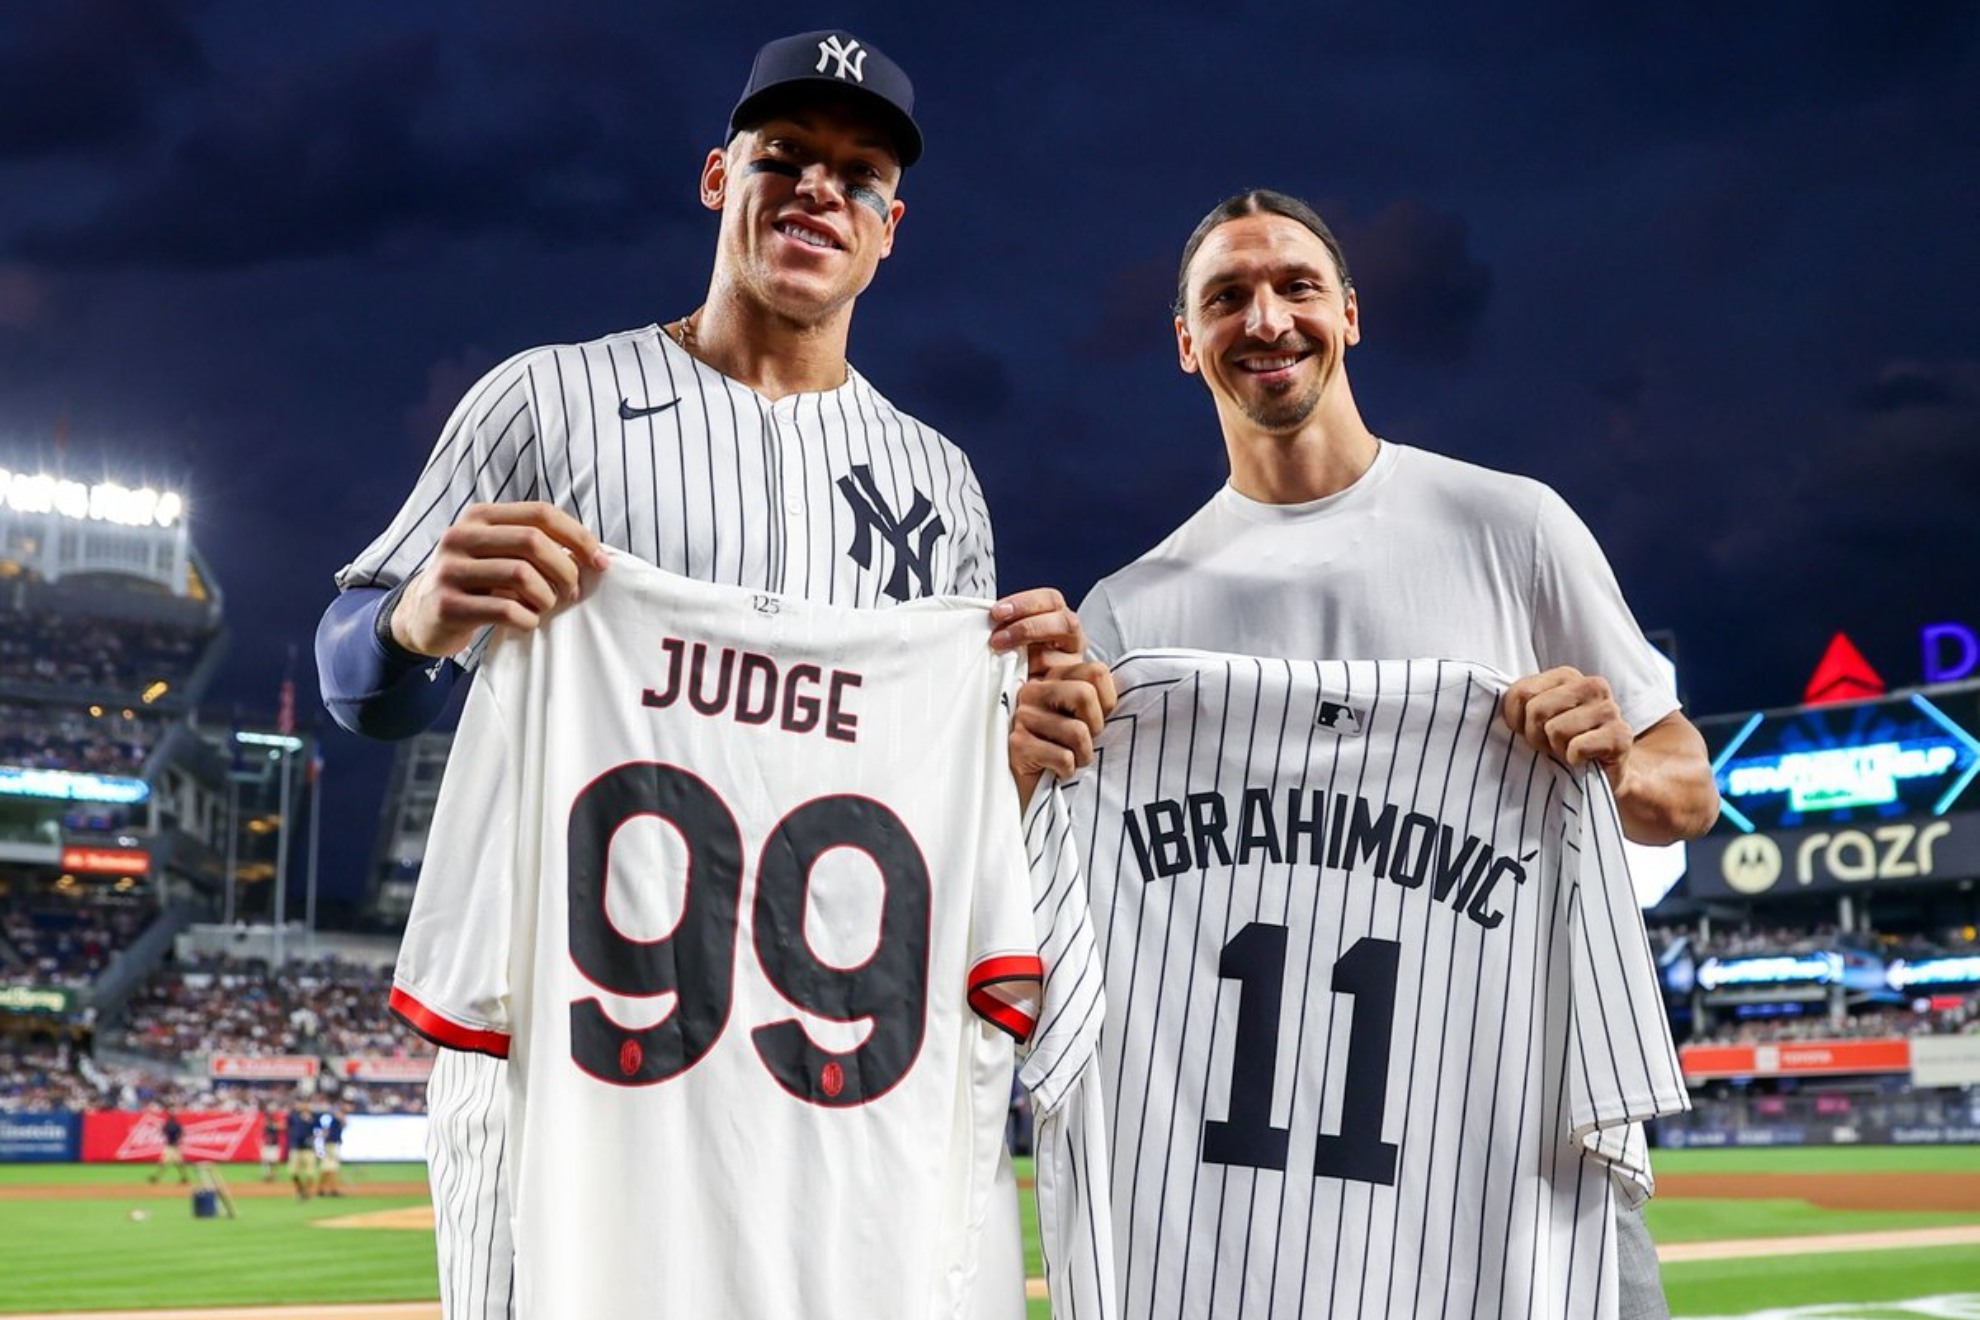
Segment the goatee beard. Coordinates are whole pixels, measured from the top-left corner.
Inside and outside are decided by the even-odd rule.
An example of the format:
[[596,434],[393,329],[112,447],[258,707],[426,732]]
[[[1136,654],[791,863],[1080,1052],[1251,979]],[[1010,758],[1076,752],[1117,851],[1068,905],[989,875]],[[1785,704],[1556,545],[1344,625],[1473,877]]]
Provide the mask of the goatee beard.
[[1293,430],[1305,423],[1317,407],[1321,391],[1315,387],[1301,394],[1286,393],[1257,399],[1247,398],[1240,400],[1240,405],[1247,417],[1253,424],[1269,431]]

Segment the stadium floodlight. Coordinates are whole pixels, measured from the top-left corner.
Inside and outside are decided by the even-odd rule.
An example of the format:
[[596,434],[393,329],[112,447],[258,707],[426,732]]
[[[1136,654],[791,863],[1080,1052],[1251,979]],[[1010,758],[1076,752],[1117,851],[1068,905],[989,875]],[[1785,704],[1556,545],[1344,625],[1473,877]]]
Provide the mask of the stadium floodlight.
[[131,488],[110,480],[90,485],[41,473],[31,474],[0,468],[0,504],[22,514],[54,513],[71,519],[106,522],[122,526],[171,528],[185,516],[185,500],[179,492],[156,490],[148,486]]

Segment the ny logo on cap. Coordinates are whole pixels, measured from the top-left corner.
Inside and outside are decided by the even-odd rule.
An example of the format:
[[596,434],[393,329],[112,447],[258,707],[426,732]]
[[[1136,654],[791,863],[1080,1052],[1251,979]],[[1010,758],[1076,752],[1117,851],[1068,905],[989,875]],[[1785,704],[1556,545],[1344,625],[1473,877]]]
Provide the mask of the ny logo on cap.
[[835,34],[819,43],[819,58],[815,72],[825,72],[828,62],[836,60],[838,65],[833,71],[833,76],[863,83],[863,66],[867,52],[856,39],[847,39],[843,41],[839,35]]

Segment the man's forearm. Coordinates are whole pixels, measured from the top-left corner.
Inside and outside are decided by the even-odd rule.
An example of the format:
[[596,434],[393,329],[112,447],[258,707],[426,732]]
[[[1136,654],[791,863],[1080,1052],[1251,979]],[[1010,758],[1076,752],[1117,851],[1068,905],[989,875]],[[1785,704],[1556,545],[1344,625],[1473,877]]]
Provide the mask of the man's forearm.
[[376,636],[377,613],[388,592],[377,588],[351,588],[340,593],[322,616],[316,633],[316,656],[322,700],[339,726],[374,739],[403,739],[428,729],[444,708],[460,669],[450,660],[437,662],[402,651],[389,651]]
[[1637,736],[1630,750],[1621,784],[1617,784],[1616,803],[1626,837],[1635,842],[1656,845],[1692,839],[1704,834],[1718,817],[1719,799],[1702,735],[1682,714],[1674,713]]

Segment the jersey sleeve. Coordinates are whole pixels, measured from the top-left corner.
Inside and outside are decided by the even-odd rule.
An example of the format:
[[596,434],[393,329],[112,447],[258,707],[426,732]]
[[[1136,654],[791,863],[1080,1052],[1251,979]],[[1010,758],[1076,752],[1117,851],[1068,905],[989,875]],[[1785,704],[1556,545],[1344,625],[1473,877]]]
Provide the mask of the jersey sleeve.
[[1543,486],[1536,514],[1533,648],[1543,667],[1569,665],[1608,680],[1625,720],[1638,735],[1680,706],[1671,680],[1629,609],[1612,568],[1588,527],[1556,493]]
[[997,599],[994,535],[987,505],[976,474],[965,456],[963,460],[963,483],[959,498],[969,517],[957,536],[951,594],[991,599]]
[[516,823],[522,819],[513,737],[496,690],[500,676],[484,671],[472,685],[446,767],[395,972],[390,1001],[394,1011],[420,1033],[443,1046],[507,1058],[511,1031],[509,980],[511,924],[518,870]]
[[1065,788],[1048,775],[1040,781],[1026,815],[1026,847],[1034,891],[1034,916],[1044,973],[1040,1022],[1021,1064],[1019,1078],[1031,1093],[1036,1123],[1034,1172],[1041,1247],[1053,1320],[1110,1320],[1120,1312],[1109,1197],[1112,1182],[1099,1045],[1104,1009],[1101,962]]
[[1567,1060],[1572,1136],[1591,1157],[1610,1165],[1621,1186],[1639,1201],[1655,1190],[1640,1121],[1691,1107],[1660,996],[1648,938],[1625,865],[1621,827],[1607,782],[1597,768],[1581,773],[1580,820],[1569,836],[1579,849],[1569,907],[1572,993]]
[[1095,585],[1078,607],[1080,621],[1087,638],[1087,653],[1089,658],[1111,665],[1118,662],[1127,648],[1124,644],[1119,623],[1104,582]]
[[1020,1080],[1032,1094],[1034,1111],[1042,1116],[1056,1109],[1079,1081],[1086,1064],[1097,1055],[1100,1030],[1104,1018],[1103,971],[1075,837],[1074,820],[1064,787],[1048,775],[1040,779],[1025,817],[1025,844],[1033,898],[1032,915],[1043,971],[1039,1022],[1021,1062]]
[[1029,883],[1019,826],[1016,795],[1006,763],[1007,710],[1014,708],[1015,690],[1024,675],[1018,656],[994,656],[997,677],[994,699],[986,702],[985,760],[980,777],[982,800],[978,805],[980,826],[972,914],[972,952],[968,989],[968,1005],[982,1018],[1022,1043],[1032,1036],[1037,1021],[1042,970],[1027,902]]
[[483,377],[456,406],[409,496],[390,525],[335,577],[339,590],[356,586],[391,587],[413,574],[431,554],[441,534],[470,503],[526,500],[538,498],[537,430],[527,372],[534,350],[510,358]]
[[503,1158],[508,1149],[507,1063],[471,1052],[443,1049],[437,1056],[427,1087],[428,1122],[425,1149],[429,1168],[442,1314],[453,1320],[511,1320],[510,1299],[514,1252],[509,1180]]

